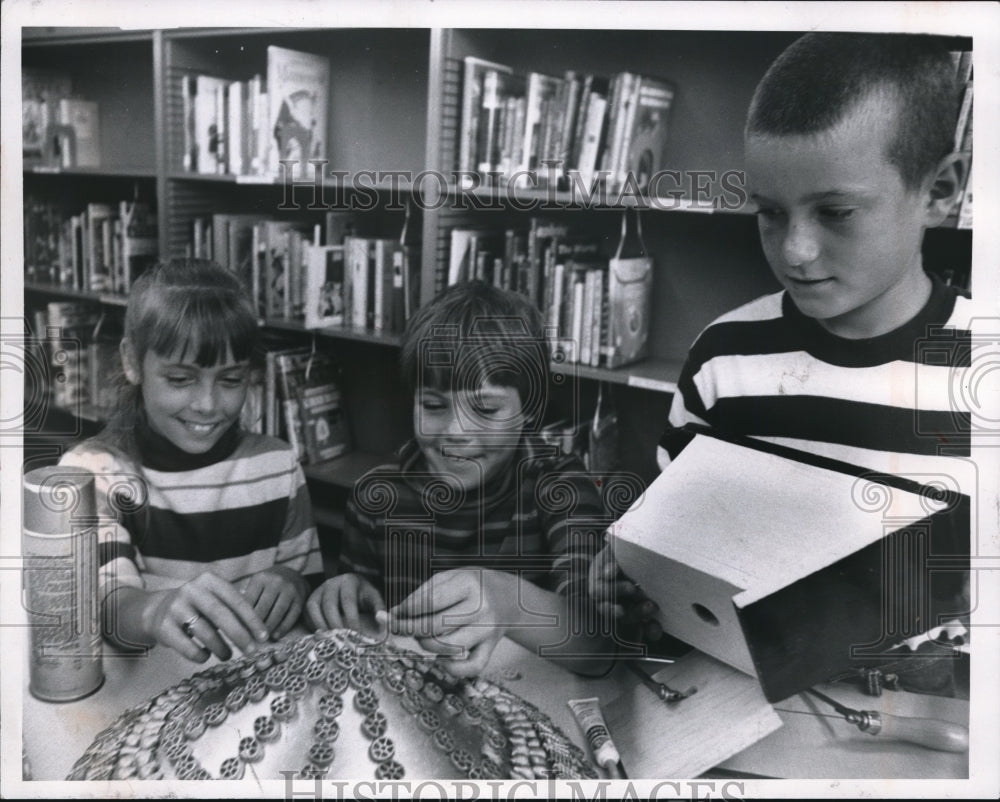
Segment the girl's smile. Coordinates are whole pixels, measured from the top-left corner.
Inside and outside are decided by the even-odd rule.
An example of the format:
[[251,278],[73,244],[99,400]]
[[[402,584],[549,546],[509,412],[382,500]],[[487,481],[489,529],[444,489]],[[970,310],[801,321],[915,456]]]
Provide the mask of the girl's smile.
[[[239,417],[247,394],[248,363],[234,361],[230,351],[220,364],[209,367],[200,366],[183,352],[164,357],[151,350],[144,357],[140,375],[133,377],[135,371],[128,372],[129,380],[141,385],[147,420],[151,428],[187,453],[196,454],[208,452]],[[190,354],[197,349],[187,349]]]

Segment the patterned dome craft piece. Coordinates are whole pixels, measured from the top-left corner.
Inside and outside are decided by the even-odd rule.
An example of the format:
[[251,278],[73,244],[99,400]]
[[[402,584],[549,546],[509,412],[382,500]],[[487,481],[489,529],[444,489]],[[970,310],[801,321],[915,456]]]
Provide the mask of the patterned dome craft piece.
[[67,780],[165,780],[325,778],[370,779],[596,779],[598,775],[587,755],[533,705],[488,678],[458,679],[440,661],[344,629],[317,633],[264,648],[198,672],[141,705],[127,710],[97,737],[74,766]]

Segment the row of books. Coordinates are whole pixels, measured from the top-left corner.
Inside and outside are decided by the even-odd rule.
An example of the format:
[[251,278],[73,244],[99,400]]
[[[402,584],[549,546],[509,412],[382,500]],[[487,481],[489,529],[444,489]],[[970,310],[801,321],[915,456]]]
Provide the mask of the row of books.
[[23,68],[22,74],[22,150],[25,166],[41,165],[64,168],[100,166],[100,114],[98,102],[72,95],[72,79],[69,74],[47,69]]
[[141,201],[122,200],[117,203],[89,203],[80,213],[70,214],[60,205],[29,196],[25,198],[24,211],[25,275],[27,281],[53,284],[68,289],[109,293],[127,293],[136,277],[158,258],[159,249],[156,215],[149,204]]
[[274,177],[279,175],[281,160],[295,160],[294,174],[299,177],[311,175],[308,159],[324,157],[326,150],[327,113],[330,78],[330,61],[325,57],[271,45],[267,49],[267,76],[254,75],[246,80],[233,81],[207,74],[190,74],[182,77],[183,139],[183,169],[195,173]]
[[[962,89],[960,108],[954,135],[954,152],[972,153],[973,105],[974,92],[972,55],[971,51],[953,52],[956,65],[956,76]],[[972,195],[970,174],[966,174],[961,200],[954,212],[957,216],[957,227],[962,228],[971,228],[973,199]]]
[[581,184],[589,190],[598,176],[610,190],[618,190],[633,180],[638,190],[645,189],[651,175],[662,168],[674,88],[670,81],[630,72],[619,72],[610,78],[569,70],[559,77],[538,72],[518,76],[510,66],[469,56],[464,59],[463,93],[458,135],[458,171],[498,177],[501,182],[516,178],[514,186],[528,186],[533,173],[536,186],[547,186],[554,181],[561,189],[568,185],[570,173],[576,173]]
[[478,279],[523,295],[542,312],[545,325],[552,338],[554,359],[596,367],[618,367],[646,356],[652,286],[652,259],[646,256],[639,232],[639,243],[625,259],[620,245],[614,256],[605,252],[604,239],[572,233],[567,225],[532,216],[528,230],[507,229],[503,231],[456,228],[451,230],[451,248],[446,285]]
[[351,445],[337,368],[333,361],[323,353],[306,348],[293,347],[266,350],[261,415],[264,432],[285,439],[296,449],[300,462],[312,464],[335,458],[349,452]]
[[350,212],[328,211],[323,224],[284,219],[279,220],[251,214],[217,214],[209,218],[195,218],[192,227],[191,256],[215,260],[239,275],[253,298],[261,319],[302,320],[306,328],[348,327],[382,333],[400,333],[419,302],[419,248],[407,241],[408,222],[399,238],[357,236],[357,221]]

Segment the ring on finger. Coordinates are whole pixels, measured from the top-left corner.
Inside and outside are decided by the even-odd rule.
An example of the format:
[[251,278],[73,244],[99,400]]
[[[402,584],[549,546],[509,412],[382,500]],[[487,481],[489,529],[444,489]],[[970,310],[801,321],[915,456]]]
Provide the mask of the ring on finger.
[[193,628],[196,623],[200,620],[201,616],[196,614],[191,617],[182,623],[181,628],[186,637],[190,638],[194,638]]

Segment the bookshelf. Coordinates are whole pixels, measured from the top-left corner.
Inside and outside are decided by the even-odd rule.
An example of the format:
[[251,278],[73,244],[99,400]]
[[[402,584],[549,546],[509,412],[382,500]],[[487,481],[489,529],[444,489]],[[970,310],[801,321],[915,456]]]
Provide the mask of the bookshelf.
[[[422,236],[419,299],[423,304],[435,295],[448,264],[451,230],[458,227],[525,228],[532,214],[564,224],[615,244],[624,207],[639,207],[646,246],[655,259],[648,358],[618,369],[553,364],[561,396],[585,418],[590,415],[598,381],[611,385],[618,413],[623,465],[648,480],[655,474],[654,453],[687,348],[704,326],[718,315],[777,287],[761,251],[754,217],[747,208],[699,208],[690,195],[670,208],[651,208],[631,197],[587,201],[571,191],[463,189],[451,181],[437,185],[356,181],[361,171],[449,174],[457,165],[463,58],[472,56],[511,66],[516,73],[580,71],[605,75],[627,70],[668,79],[676,87],[664,159],[671,170],[724,172],[743,169],[742,120],[755,84],[773,58],[799,34],[792,32],[617,30],[198,28],[142,31],[49,28],[24,30],[22,64],[71,71],[75,88],[101,102],[101,167],[68,169],[28,166],[24,171],[25,193],[83,203],[138,194],[156,203],[162,258],[185,252],[195,218],[216,213],[274,213],[276,217],[319,223],[324,212],[308,206],[316,187],[304,181],[293,189],[299,208],[276,213],[285,198],[284,183],[271,177],[192,173],[184,169],[183,77],[203,73],[238,81],[266,71],[268,45],[323,55],[331,62],[325,165],[352,178],[344,183],[327,176],[320,182],[323,192],[338,191],[338,205],[373,196],[376,202],[363,213],[368,236],[398,235],[406,198],[444,194],[440,203],[425,206],[417,221]],[[262,325],[305,345],[314,340],[340,363],[356,456],[307,469],[310,483],[345,490],[353,479],[400,444],[410,432],[410,410],[397,377],[398,336],[345,327],[307,331],[300,322],[266,318]],[[929,269],[969,276],[972,232],[952,225],[928,232],[924,256]],[[120,298],[26,285],[26,306],[50,297],[76,297],[113,307]],[[491,207],[477,209],[466,202],[471,196]],[[971,48],[971,40],[956,40],[956,49]]]

